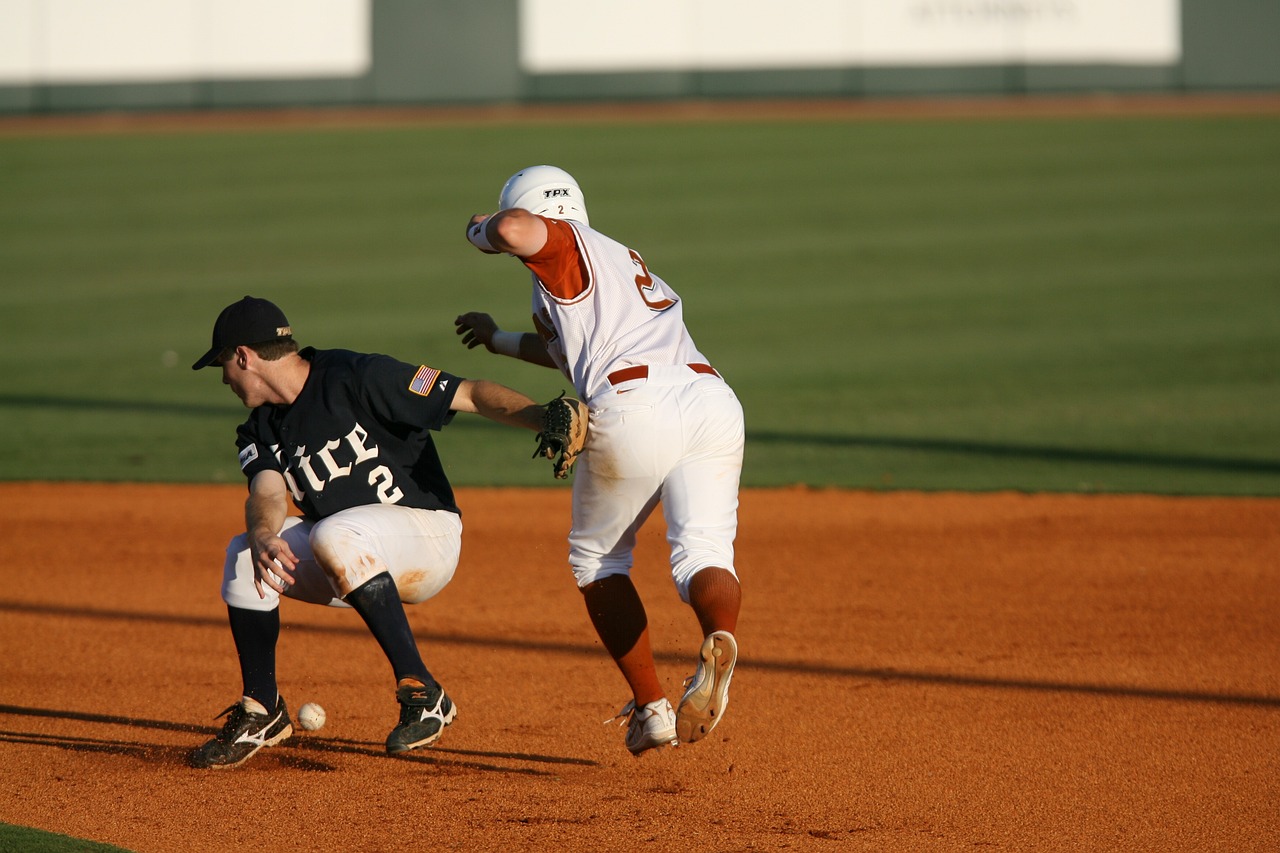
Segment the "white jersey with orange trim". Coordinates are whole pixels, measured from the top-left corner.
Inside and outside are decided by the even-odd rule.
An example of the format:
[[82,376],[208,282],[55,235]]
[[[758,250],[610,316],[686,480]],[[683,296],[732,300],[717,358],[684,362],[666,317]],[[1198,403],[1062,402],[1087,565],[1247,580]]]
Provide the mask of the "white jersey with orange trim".
[[708,363],[698,350],[685,326],[680,297],[666,282],[651,272],[637,252],[580,223],[544,218],[548,232],[547,243],[539,252],[522,260],[534,276],[532,307],[534,322],[552,358],[573,384],[577,394],[588,403],[610,387],[606,377],[622,368],[636,366],[669,366]]
[[705,568],[720,567],[736,575],[733,546],[737,527],[738,492],[745,436],[742,407],[733,391],[695,345],[684,323],[681,299],[667,283],[651,272],[637,252],[578,222],[545,219],[549,238],[542,249],[521,261],[534,273],[533,310],[535,323],[551,355],[591,409],[587,446],[575,469],[569,558],[579,588],[610,575],[631,573],[637,531],[661,501],[667,525],[673,581],[685,602],[693,575]]

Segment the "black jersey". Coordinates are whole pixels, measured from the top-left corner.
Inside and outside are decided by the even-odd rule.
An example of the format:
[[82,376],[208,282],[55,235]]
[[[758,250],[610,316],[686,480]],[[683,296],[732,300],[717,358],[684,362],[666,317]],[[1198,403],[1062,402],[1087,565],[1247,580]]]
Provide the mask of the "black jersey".
[[283,473],[298,508],[307,519],[315,521],[351,507],[380,503],[460,512],[429,431],[440,429],[453,418],[449,408],[461,378],[428,367],[411,365],[383,355],[305,348],[299,354],[311,363],[310,373],[300,394],[291,405],[262,405],[238,428],[237,439],[241,469],[250,481],[263,469]]

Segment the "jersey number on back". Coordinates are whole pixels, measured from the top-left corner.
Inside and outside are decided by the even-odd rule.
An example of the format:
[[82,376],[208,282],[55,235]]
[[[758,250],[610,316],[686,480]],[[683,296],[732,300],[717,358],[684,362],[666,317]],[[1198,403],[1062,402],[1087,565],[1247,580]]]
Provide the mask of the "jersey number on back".
[[[658,312],[665,310],[675,304],[675,300],[662,297],[655,282],[649,273],[644,262],[637,252],[629,249],[630,256],[640,270],[640,274],[635,277],[636,285],[642,299],[651,310]],[[650,296],[660,297],[652,300]]]

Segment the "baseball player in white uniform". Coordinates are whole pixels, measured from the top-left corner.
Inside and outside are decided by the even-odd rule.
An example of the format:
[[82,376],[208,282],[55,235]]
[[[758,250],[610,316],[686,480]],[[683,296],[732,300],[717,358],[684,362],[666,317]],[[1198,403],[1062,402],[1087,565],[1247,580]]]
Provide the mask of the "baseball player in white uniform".
[[[735,635],[742,596],[734,562],[739,484],[744,446],[743,412],[734,392],[694,343],[684,323],[681,297],[647,267],[639,252],[591,228],[582,192],[574,178],[560,168],[542,165],[517,171],[502,189],[496,214],[472,216],[465,234],[483,253],[515,255],[531,272],[534,333],[502,332],[487,313],[465,313],[454,321],[464,344],[563,371],[590,409],[590,432],[574,478],[569,560],[594,626],[630,687],[633,699],[617,715],[627,724],[626,745],[632,753],[703,739],[722,719],[738,653]],[[672,577],[680,596],[695,612],[703,633],[695,674],[687,679],[678,706],[673,710],[655,671],[645,610],[630,577],[637,532],[660,502],[667,522]]]

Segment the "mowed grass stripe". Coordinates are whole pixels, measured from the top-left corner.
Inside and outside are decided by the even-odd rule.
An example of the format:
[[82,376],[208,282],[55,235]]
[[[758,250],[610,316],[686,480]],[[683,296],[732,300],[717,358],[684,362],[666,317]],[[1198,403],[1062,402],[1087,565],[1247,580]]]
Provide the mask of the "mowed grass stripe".
[[[480,257],[460,237],[468,215],[491,209],[504,177],[521,166],[552,161],[578,174],[597,225],[629,243],[682,294],[695,339],[739,391],[749,419],[745,485],[811,484],[863,488],[1078,490],[1280,495],[1280,169],[1280,119],[1257,116],[1022,120],[453,126],[0,139],[0,326],[6,345],[0,353],[0,478],[236,481],[233,431],[244,412],[213,373],[186,369],[205,346],[218,309],[248,292],[280,301],[306,344],[380,351],[551,397],[566,386],[556,373],[462,349],[451,322],[462,310],[488,310],[508,329],[528,327],[527,279],[514,260]],[[553,485],[528,454],[528,436],[461,417],[439,439],[458,484]]]

